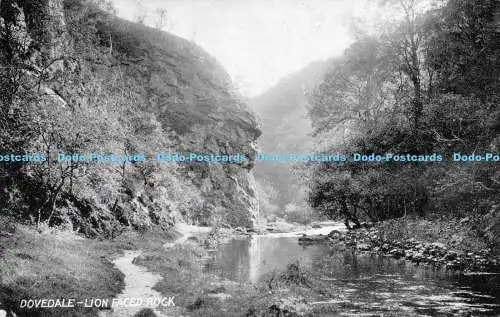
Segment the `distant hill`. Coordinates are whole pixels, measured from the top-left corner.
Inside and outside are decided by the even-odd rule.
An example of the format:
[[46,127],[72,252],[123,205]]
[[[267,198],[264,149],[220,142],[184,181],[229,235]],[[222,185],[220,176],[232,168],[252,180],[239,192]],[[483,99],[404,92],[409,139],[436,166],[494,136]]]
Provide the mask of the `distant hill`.
[[[330,61],[326,60],[312,63],[300,70],[285,77],[269,90],[249,101],[250,107],[254,109],[262,123],[262,135],[258,140],[261,152],[272,153],[310,153],[313,145],[312,131],[310,121],[307,115],[308,102],[306,92],[314,88],[328,69]],[[277,191],[272,203],[282,210],[288,203],[295,203],[302,198],[300,192],[302,187],[296,176],[293,175],[292,164],[279,163],[273,164],[260,162],[256,164],[255,171],[256,178],[261,186],[272,186]]]

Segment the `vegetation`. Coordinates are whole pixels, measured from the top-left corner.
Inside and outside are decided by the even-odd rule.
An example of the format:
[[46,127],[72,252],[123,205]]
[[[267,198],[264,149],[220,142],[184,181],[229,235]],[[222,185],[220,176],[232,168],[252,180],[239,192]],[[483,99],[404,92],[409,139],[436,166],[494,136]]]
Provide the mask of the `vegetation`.
[[404,221],[400,219],[395,219],[382,223],[377,227],[379,236],[382,241],[407,241],[412,239],[421,243],[441,243],[450,249],[466,253],[472,252],[477,253],[481,253],[489,247],[485,240],[481,236],[481,226],[479,218],[473,219],[465,218],[461,220],[452,219],[432,220],[404,219]]
[[[31,2],[10,0],[1,2],[0,27],[0,103],[0,140],[1,154],[41,154],[45,159],[38,162],[1,162],[0,167],[0,210],[27,224],[57,226],[63,224],[89,236],[114,238],[124,226],[142,230],[157,225],[167,230],[177,219],[185,218],[200,223],[210,223],[214,207],[234,208],[238,214],[234,219],[227,211],[227,220],[232,225],[248,225],[251,218],[249,209],[237,206],[242,191],[252,197],[246,178],[248,170],[244,167],[198,165],[185,167],[175,163],[159,163],[151,158],[157,152],[185,152],[230,153],[247,152],[247,145],[259,134],[253,118],[242,106],[233,92],[228,77],[215,60],[195,45],[159,30],[119,19],[113,15],[114,10],[108,0],[62,0],[52,7],[47,1]],[[140,154],[148,156],[147,161],[136,160],[110,164],[100,164],[93,161],[57,161],[59,153],[135,155]],[[243,190],[231,193],[206,193],[228,182],[218,174],[235,176]],[[226,124],[219,130],[207,128],[237,118],[238,124]],[[202,178],[218,185],[202,187]]]
[[[424,10],[416,0],[384,1],[388,9],[395,8],[403,19],[390,23],[376,34],[362,36],[340,57],[336,59],[323,81],[310,95],[311,107],[309,112],[317,139],[329,141],[325,152],[376,154],[392,153],[409,154],[443,154],[448,162],[453,152],[482,154],[488,152],[498,152],[500,137],[499,85],[500,51],[498,45],[499,31],[496,25],[500,8],[498,1],[451,0]],[[462,163],[383,162],[363,163],[348,161],[336,165],[329,163],[315,167],[311,179],[310,203],[314,208],[331,217],[342,217],[348,225],[359,226],[363,220],[378,221],[401,217],[410,214],[430,219],[470,217],[480,219],[477,234],[491,246],[499,245],[498,224],[500,180],[497,163],[488,162]]]
[[16,225],[13,221],[1,217],[0,223],[0,301],[4,309],[11,310],[22,316],[93,316],[97,314],[97,308],[86,308],[77,305],[73,308],[56,308],[20,309],[19,305],[22,299],[52,299],[73,298],[80,300],[95,298],[114,298],[124,287],[123,274],[108,260],[110,256],[119,254],[120,250],[132,247],[127,243],[102,242],[86,240],[66,231],[39,233],[24,226]]
[[[306,92],[314,87],[328,68],[329,61],[312,63],[301,70],[287,76],[278,82],[275,86],[264,93],[249,100],[249,105],[258,113],[262,126],[263,134],[258,140],[261,152],[271,154],[287,154],[294,153],[299,154],[312,153],[313,139],[311,135],[311,123],[307,115],[308,102]],[[293,204],[294,209],[301,209],[304,214],[314,214],[306,204],[307,185],[304,179],[299,176],[302,167],[292,162],[281,162],[277,163],[265,162],[257,162],[254,171],[256,180],[261,213],[266,215],[271,220],[276,217],[285,218],[289,217],[294,218],[298,214],[294,211],[292,216],[287,210],[287,205]],[[310,221],[315,219],[311,216]]]
[[[251,205],[253,196],[247,177],[250,166],[225,166],[213,163],[186,167],[173,163],[133,161],[111,164],[82,161],[56,161],[59,153],[132,155],[176,152],[251,153],[250,144],[259,134],[254,119],[235,95],[227,75],[213,58],[197,46],[173,35],[117,18],[109,0],[28,1],[8,0],[0,3],[0,154],[36,154],[45,158],[35,162],[0,162],[0,300],[2,306],[22,316],[95,316],[96,310],[19,311],[20,298],[98,298],[113,298],[123,287],[123,276],[112,266],[110,259],[120,250],[134,248],[160,250],[171,237],[172,227],[177,220],[207,223],[218,216],[225,216],[220,222],[247,226],[251,215],[245,204]],[[166,12],[159,12],[158,28],[167,22]],[[4,217],[9,219],[9,227],[1,226]],[[228,175],[234,181],[227,185]],[[232,215],[228,207],[236,209]]]

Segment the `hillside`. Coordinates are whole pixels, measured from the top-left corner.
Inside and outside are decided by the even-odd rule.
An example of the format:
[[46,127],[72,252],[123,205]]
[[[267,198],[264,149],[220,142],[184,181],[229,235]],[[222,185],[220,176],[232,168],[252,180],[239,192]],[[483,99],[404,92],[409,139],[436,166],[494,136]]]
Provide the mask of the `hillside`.
[[[263,136],[258,140],[261,152],[284,154],[289,153],[311,153],[313,146],[312,130],[310,120],[307,115],[308,103],[306,93],[313,88],[321,80],[322,76],[328,69],[330,61],[321,61],[312,63],[300,71],[291,74],[282,79],[272,88],[249,101],[249,106],[255,110],[262,122]],[[294,174],[292,164],[280,163],[272,164],[262,162],[256,165],[255,172],[256,178],[262,187],[270,186],[276,190],[276,194],[270,203],[283,209],[287,203],[299,203],[302,196],[300,182]]]
[[[113,236],[127,227],[144,230],[158,226],[166,230],[178,220],[203,224],[221,221],[229,225],[251,227],[258,208],[251,171],[255,152],[253,144],[260,134],[255,118],[235,93],[227,74],[217,61],[198,46],[176,36],[117,18],[93,1],[81,0],[47,0],[35,2],[3,1],[1,13],[3,22],[1,61],[6,71],[2,72],[3,119],[13,123],[1,128],[3,153],[43,153],[49,159],[41,164],[3,164],[0,168],[2,179],[1,209],[7,214],[24,222],[72,228],[89,236]],[[207,154],[244,154],[250,160],[236,164],[210,162],[190,164],[161,163],[150,160],[117,164],[57,163],[55,157],[60,153],[96,153],[121,155],[144,154],[153,158],[155,153],[193,152]]]

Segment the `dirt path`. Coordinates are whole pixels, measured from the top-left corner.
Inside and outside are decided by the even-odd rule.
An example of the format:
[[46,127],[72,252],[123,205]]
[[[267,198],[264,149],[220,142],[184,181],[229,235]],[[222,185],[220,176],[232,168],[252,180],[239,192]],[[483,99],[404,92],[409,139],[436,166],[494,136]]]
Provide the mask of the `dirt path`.
[[[120,301],[131,298],[145,300],[154,298],[161,299],[165,297],[162,294],[154,290],[153,286],[159,282],[163,278],[158,274],[154,274],[150,272],[145,268],[137,265],[133,263],[134,259],[141,255],[142,251],[125,251],[124,255],[118,258],[113,262],[118,269],[125,275],[124,284],[125,282],[125,288],[122,293],[118,295],[116,299]],[[158,310],[158,303],[144,303],[140,305],[131,307],[131,305],[115,305],[112,310],[99,312],[99,317],[132,317],[143,309],[149,308],[155,313],[157,317],[169,317]],[[205,234],[211,231],[211,227],[200,227],[184,224],[177,224],[176,230],[183,235],[174,241],[165,244],[165,248],[169,248],[187,241],[189,237]]]
[[[161,276],[149,272],[144,268],[133,263],[134,259],[142,253],[139,251],[125,251],[124,255],[114,261],[115,266],[125,275],[125,288],[122,293],[118,295],[116,299],[122,301],[128,298],[139,298],[144,300],[148,298],[163,298],[163,296],[158,292],[152,289],[153,286],[162,279]],[[143,309],[148,308],[152,309],[158,317],[167,317],[156,310],[157,305],[152,304],[143,304],[137,307],[124,306],[118,305],[113,307],[112,311],[104,311],[99,314],[100,317],[132,317],[137,313]]]

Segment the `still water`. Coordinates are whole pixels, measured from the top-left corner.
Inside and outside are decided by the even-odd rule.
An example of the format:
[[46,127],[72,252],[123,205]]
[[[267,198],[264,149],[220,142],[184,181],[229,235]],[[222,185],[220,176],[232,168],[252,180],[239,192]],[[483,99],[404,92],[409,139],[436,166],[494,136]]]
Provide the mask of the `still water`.
[[302,267],[312,270],[317,278],[328,288],[335,291],[335,296],[327,302],[323,299],[313,304],[337,305],[341,306],[342,315],[359,316],[500,316],[500,275],[460,275],[415,265],[408,262],[387,257],[368,254],[356,254],[351,249],[337,250],[325,245],[302,246],[298,244],[298,234],[277,234],[249,237],[245,239],[234,239],[218,247],[206,265],[206,270],[214,272],[228,279],[244,282],[257,282],[273,271],[283,271],[289,263],[298,261]]

